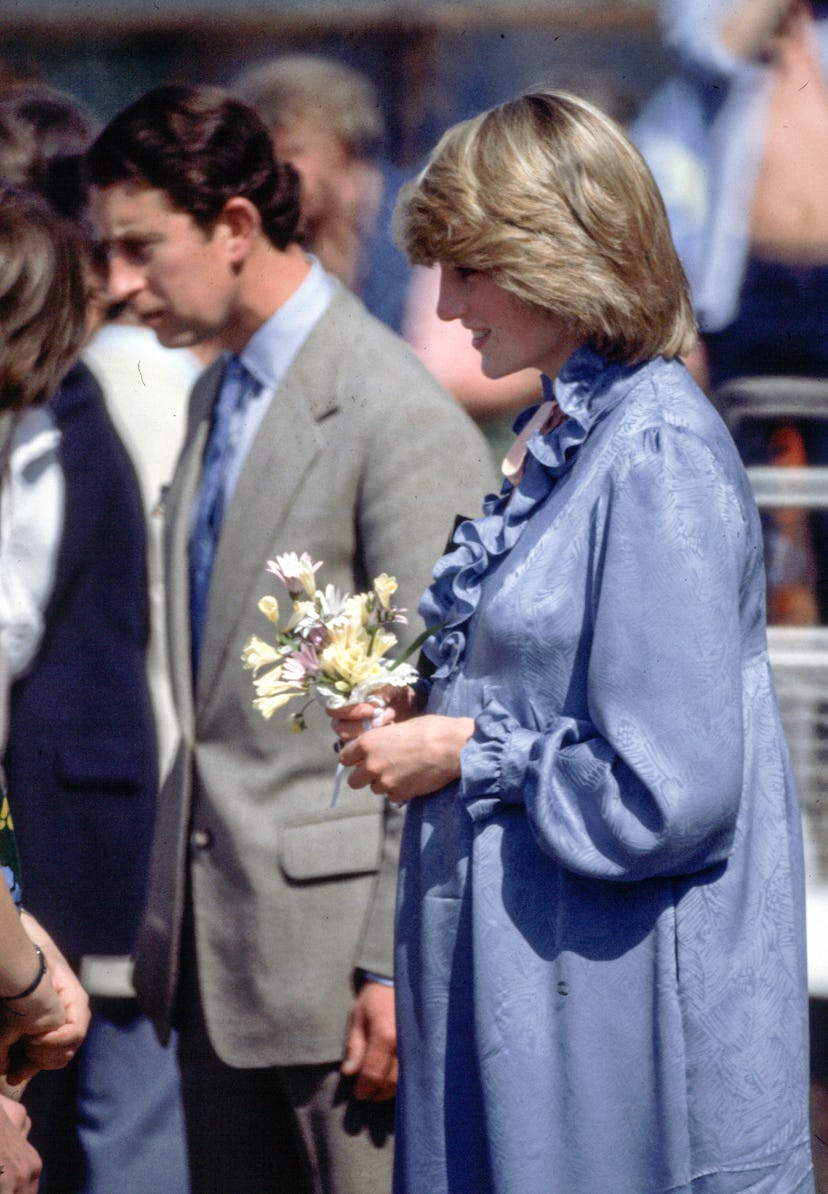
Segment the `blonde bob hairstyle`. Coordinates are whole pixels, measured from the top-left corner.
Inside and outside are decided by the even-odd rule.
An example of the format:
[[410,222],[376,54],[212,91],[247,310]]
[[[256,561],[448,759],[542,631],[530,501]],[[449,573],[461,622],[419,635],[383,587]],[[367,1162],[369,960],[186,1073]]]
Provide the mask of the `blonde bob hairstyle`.
[[442,264],[481,271],[522,301],[562,318],[601,355],[612,361],[630,364],[662,355],[670,358],[688,353],[696,341],[696,329],[685,276],[672,242],[663,201],[645,162],[618,125],[590,103],[566,92],[536,89],[451,128],[438,143],[421,175],[401,190],[395,213],[395,236],[413,264]]
[[80,350],[85,333],[86,293],[83,245],[72,226],[56,215],[44,200],[30,193],[0,186],[0,411],[20,410],[50,398]]

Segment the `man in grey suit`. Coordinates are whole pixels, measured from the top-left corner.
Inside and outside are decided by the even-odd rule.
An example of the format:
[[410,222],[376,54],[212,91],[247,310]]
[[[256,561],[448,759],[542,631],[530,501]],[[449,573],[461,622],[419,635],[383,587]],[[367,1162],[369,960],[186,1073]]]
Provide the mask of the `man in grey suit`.
[[161,795],[145,917],[136,954],[135,986],[162,1039],[178,1026],[194,1193],[384,1194],[390,1189],[391,1112],[396,1076],[391,937],[401,814],[379,796],[344,793],[331,809],[335,756],[327,717],[309,715],[307,731],[291,735],[283,718],[265,722],[253,708],[251,676],[239,662],[248,635],[267,630],[257,599],[270,588],[264,564],[284,550],[305,551],[324,563],[324,578],[343,590],[360,591],[383,570],[398,576],[400,604],[414,609],[457,513],[475,515],[492,475],[484,439],[401,343],[297,244],[298,181],[291,167],[273,160],[270,134],[249,106],[214,88],[164,87],[146,95],[111,121],[88,158],[99,218],[110,249],[112,291],[168,346],[211,344],[222,353],[193,389],[184,447],[166,503],[166,557],[171,670],[182,743]]

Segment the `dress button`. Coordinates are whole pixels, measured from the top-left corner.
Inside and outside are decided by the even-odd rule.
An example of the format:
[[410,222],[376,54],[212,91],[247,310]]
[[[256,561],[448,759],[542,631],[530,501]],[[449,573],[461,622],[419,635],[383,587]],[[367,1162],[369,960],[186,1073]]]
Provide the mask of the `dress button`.
[[193,829],[190,835],[190,843],[193,850],[206,850],[213,844],[213,836],[209,829],[203,828]]

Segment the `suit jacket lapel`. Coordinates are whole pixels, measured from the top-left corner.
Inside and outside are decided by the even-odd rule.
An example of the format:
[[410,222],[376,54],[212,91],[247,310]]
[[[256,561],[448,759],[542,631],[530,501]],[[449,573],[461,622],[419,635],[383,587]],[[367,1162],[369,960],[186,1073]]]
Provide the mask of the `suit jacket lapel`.
[[209,431],[212,409],[217,396],[224,369],[217,364],[207,372],[194,388],[188,413],[188,428],[175,476],[166,500],[166,600],[170,669],[182,735],[192,745],[194,717],[189,608],[189,569],[188,548],[190,521],[201,472],[201,464]]
[[249,612],[267,588],[266,565],[279,525],[283,522],[306,473],[324,443],[319,423],[336,404],[336,354],[326,329],[330,322],[330,310],[314,329],[274,395],[251,448],[223,522],[211,582],[210,599],[200,660],[196,704],[198,708],[214,688],[222,667],[241,668],[240,660],[227,658],[227,652],[240,619],[249,618]]

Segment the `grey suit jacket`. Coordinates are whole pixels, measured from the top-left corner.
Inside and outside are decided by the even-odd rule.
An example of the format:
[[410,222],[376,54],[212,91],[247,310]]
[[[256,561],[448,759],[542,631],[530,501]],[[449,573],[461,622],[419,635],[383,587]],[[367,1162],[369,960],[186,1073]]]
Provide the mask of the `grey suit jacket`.
[[401,812],[371,793],[343,787],[336,809],[330,808],[336,758],[325,712],[309,709],[305,733],[291,734],[281,713],[268,722],[252,707],[252,674],[241,667],[241,648],[252,631],[268,637],[269,625],[257,608],[258,598],[281,587],[264,567],[279,551],[308,551],[325,565],[321,576],[345,590],[362,590],[382,570],[398,576],[399,604],[410,609],[412,638],[419,630],[416,606],[458,513],[475,516],[494,481],[487,443],[457,404],[443,392],[404,345],[342,288],[289,369],[262,423],[224,520],[214,568],[196,692],[191,681],[187,554],[189,523],[212,409],[224,369],[220,361],[195,385],[185,443],[167,503],[167,596],[172,678],[182,737],[179,753],[161,795],[145,917],[136,950],[135,988],[163,1039],[168,1035],[177,983],[187,872],[191,882],[199,982],[211,1043],[225,1063],[240,1067],[330,1062],[340,1058],[356,969],[393,974],[392,936]]

